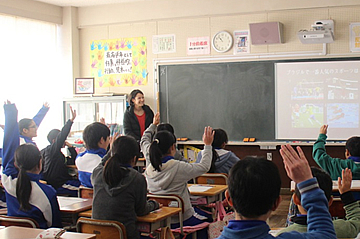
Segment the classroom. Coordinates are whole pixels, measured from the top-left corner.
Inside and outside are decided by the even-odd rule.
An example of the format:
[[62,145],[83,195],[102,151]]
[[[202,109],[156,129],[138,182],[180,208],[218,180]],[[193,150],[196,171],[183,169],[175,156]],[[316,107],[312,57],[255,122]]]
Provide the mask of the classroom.
[[[6,79],[10,77],[14,79],[0,81],[0,94],[3,101],[8,98],[17,105],[19,112],[19,119],[33,115],[44,102],[49,102],[51,109],[39,130],[36,142],[40,150],[48,144],[46,135],[53,128],[61,129],[72,114],[66,107],[80,98],[87,100],[106,99],[127,95],[134,89],[140,89],[144,94],[146,103],[154,113],[160,112],[161,121],[173,123],[176,137],[190,137],[190,141],[178,142],[178,147],[182,150],[195,147],[197,151],[205,148],[201,139],[203,127],[209,124],[214,127],[219,127],[218,118],[213,120],[203,119],[211,113],[204,97],[210,95],[213,99],[218,94],[229,99],[223,103],[232,107],[237,104],[230,99],[238,99],[234,93],[218,92],[207,84],[203,93],[195,94],[201,85],[206,83],[206,79],[202,79],[190,86],[187,81],[195,82],[198,75],[210,69],[214,64],[220,73],[229,68],[236,68],[238,63],[244,68],[248,64],[263,70],[268,68],[267,63],[272,64],[315,60],[358,61],[360,56],[360,47],[355,45],[359,39],[351,34],[351,23],[360,24],[360,4],[358,0],[287,1],[283,0],[267,1],[206,0],[190,1],[170,0],[107,0],[102,1],[76,0],[1,0],[0,5],[0,15],[42,22],[50,25],[46,30],[54,32],[50,37],[44,35],[43,41],[36,40],[40,44],[27,54],[35,56],[37,51],[46,51],[57,58],[40,63],[29,58],[24,63],[23,71],[13,68],[5,75]],[[229,142],[225,147],[241,159],[249,155],[258,155],[273,161],[278,168],[281,179],[281,192],[289,192],[291,180],[287,175],[280,152],[281,145],[289,142],[294,146],[300,145],[311,166],[317,165],[312,156],[313,145],[318,134],[318,127],[312,138],[296,136],[288,141],[276,139],[275,124],[279,118],[275,109],[275,95],[273,100],[266,101],[272,107],[270,117],[264,108],[264,120],[257,119],[243,124],[245,134],[235,132],[238,125],[224,121],[224,125],[228,125]],[[130,51],[124,51],[122,64],[145,66],[139,71],[136,79],[129,74],[124,78],[118,74],[111,76],[117,68],[108,68],[103,73],[96,70],[108,67],[99,65],[100,58],[112,58],[108,55],[98,55],[101,49],[107,47],[117,49],[126,47],[129,41],[137,42],[131,47],[140,49],[145,58],[131,55]],[[298,37],[299,30],[310,30],[315,23],[322,20],[334,20],[334,41],[330,43],[303,44]],[[280,22],[282,42],[273,44],[252,44],[248,24]],[[170,105],[171,92],[176,92],[177,88],[166,85],[162,72],[178,69],[180,73],[176,74],[181,80],[183,67],[191,73],[197,70],[198,74],[179,85],[181,92],[191,92],[191,97],[184,94],[181,97],[177,95],[172,99],[187,99],[186,103],[173,100]],[[234,41],[226,51],[213,49],[213,38],[222,31],[230,33]],[[340,136],[340,140],[328,144],[327,152],[334,157],[343,158],[345,139]],[[94,78],[93,91],[88,94],[76,93],[77,79]],[[4,49],[6,57],[0,60],[1,64],[7,67],[18,59],[12,55],[11,49]],[[208,47],[204,47],[205,51],[191,51],[191,42],[209,42]],[[38,44],[21,36],[15,36],[18,45]],[[25,78],[27,72],[37,72],[21,83],[25,87],[13,87],[17,84],[16,77]],[[167,50],[158,48],[161,40],[169,39],[173,45]],[[28,95],[29,89],[32,93],[33,100],[30,108],[20,95]],[[245,34],[247,41],[246,45],[237,40],[245,38],[235,38],[235,34]],[[243,138],[255,137],[255,142],[243,142]],[[194,116],[200,110],[204,110],[203,118]],[[198,123],[191,125],[191,116],[194,122],[205,123],[194,129]],[[4,114],[0,114],[0,125],[4,125]],[[130,73],[132,68],[121,69],[122,73]],[[0,128],[0,143],[3,144],[3,133]],[[247,108],[243,111],[251,115],[252,110]],[[191,134],[182,133],[189,129],[195,133]],[[227,109],[219,103],[220,108],[226,113]],[[250,103],[254,98],[248,98],[244,103]],[[95,121],[104,116],[94,115]],[[359,115],[356,128],[360,127]],[[336,135],[330,135],[331,139],[337,139]],[[9,39],[2,44],[9,45]],[[269,74],[277,74],[273,69]],[[242,111],[240,106],[234,111]],[[170,112],[176,107],[178,112]],[[78,115],[78,119],[83,119],[83,115]],[[187,122],[179,127],[180,122]],[[8,25],[14,29],[16,25]],[[283,132],[288,133],[286,127]],[[216,104],[215,100],[209,102]],[[264,94],[262,100],[266,99]]]

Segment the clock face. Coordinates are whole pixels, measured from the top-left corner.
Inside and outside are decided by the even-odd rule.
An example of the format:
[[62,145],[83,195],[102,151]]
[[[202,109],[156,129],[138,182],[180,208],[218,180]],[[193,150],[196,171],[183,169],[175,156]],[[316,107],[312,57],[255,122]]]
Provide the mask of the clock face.
[[231,49],[231,48],[233,44],[233,38],[231,34],[225,31],[219,31],[213,38],[213,48],[218,52],[226,52]]

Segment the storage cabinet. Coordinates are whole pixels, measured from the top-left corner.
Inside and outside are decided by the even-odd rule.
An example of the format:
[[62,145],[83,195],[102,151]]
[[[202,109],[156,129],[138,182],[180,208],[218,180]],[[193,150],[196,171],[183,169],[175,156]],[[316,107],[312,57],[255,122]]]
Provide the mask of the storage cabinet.
[[104,118],[106,123],[109,127],[112,135],[116,132],[123,133],[123,119],[124,113],[126,109],[126,95],[120,96],[92,97],[81,97],[66,99],[65,98],[63,102],[63,106],[64,124],[71,116],[70,105],[75,111],[76,109],[77,116],[71,130],[69,137],[75,139],[82,138],[82,133],[85,127],[89,124],[95,122],[99,122],[101,118]]

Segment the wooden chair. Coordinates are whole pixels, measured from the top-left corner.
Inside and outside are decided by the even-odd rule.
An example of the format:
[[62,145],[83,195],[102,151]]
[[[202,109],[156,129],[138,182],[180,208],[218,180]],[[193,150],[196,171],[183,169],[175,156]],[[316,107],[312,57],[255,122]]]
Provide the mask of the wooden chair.
[[[82,186],[79,187],[78,197],[83,198],[93,198],[93,189],[91,188],[89,188]],[[79,213],[78,215],[81,217],[86,217],[91,218],[92,213],[92,209],[85,211]]]
[[6,226],[4,227],[12,226],[16,226],[32,228],[39,228],[39,224],[34,219],[25,217],[18,217],[10,216],[0,215],[0,226]]
[[196,178],[195,181],[196,184],[208,184],[223,185],[227,185],[227,183],[228,175],[224,173],[206,173]]
[[180,196],[176,195],[162,195],[148,194],[147,197],[149,199],[154,200],[163,205],[169,207],[173,207],[180,208],[182,209],[180,213],[179,214],[179,219],[181,234],[184,234],[183,229],[183,220],[184,206],[184,202],[182,198]]
[[99,220],[87,218],[80,217],[77,222],[77,232],[86,233],[96,234],[96,239],[106,239],[110,238],[114,239],[118,238],[121,239],[125,239],[127,238],[125,226],[121,223],[117,221],[103,220]]
[[93,190],[92,188],[88,188],[83,186],[80,186],[79,189],[78,193],[78,197],[83,198],[93,198]]

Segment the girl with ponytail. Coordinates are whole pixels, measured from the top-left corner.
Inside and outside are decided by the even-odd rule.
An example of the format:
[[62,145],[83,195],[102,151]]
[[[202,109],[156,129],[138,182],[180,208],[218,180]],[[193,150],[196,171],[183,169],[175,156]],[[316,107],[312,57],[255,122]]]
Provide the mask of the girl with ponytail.
[[[225,130],[218,128],[220,129],[214,129],[214,139],[212,145],[212,151],[213,151],[211,167],[208,173],[224,173],[228,174],[233,165],[240,160],[233,152],[224,149],[228,141],[228,137],[226,132],[225,131]],[[203,151],[202,151],[198,154],[196,163],[199,163],[201,159]]]
[[8,216],[27,217],[32,218],[38,222],[40,228],[57,227],[62,227],[61,222],[61,216],[55,190],[51,186],[43,184],[39,182],[42,166],[41,153],[35,145],[27,143],[19,146],[19,129],[17,121],[17,110],[15,105],[8,102],[4,105],[5,117],[5,121],[2,166],[2,173],[1,177],[3,186],[4,186],[7,200]]
[[132,168],[135,166],[140,153],[138,144],[134,138],[130,136],[123,136],[116,139],[112,145],[110,152],[106,155],[102,161],[94,170],[91,178],[94,190],[94,194],[92,212],[92,218],[106,220],[115,220],[124,224],[126,228],[127,238],[140,238],[140,234],[136,227],[136,217],[145,215],[154,210],[159,209],[159,204],[155,201],[151,200],[147,201],[147,184],[144,176]]
[[[205,173],[210,169],[212,156],[212,143],[214,135],[213,131],[211,127],[205,127],[203,136],[204,148],[204,152],[201,161],[196,164],[191,164],[173,159],[176,151],[176,138],[170,131],[160,131],[155,135],[148,152],[149,154],[151,164],[146,168],[145,173],[148,183],[148,188],[151,194],[175,194],[180,196],[184,201],[184,217],[183,226],[194,226],[202,223],[208,219],[208,215],[204,215],[202,211],[192,208],[190,200],[190,194],[186,183],[191,179],[199,176]],[[206,228],[197,232],[197,237],[198,239],[207,238],[207,231]],[[179,218],[173,216],[171,228],[175,228],[179,227]]]

